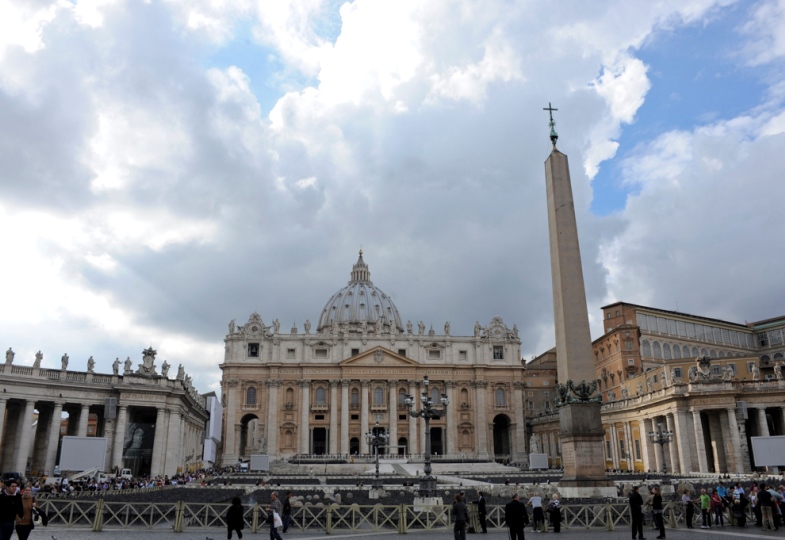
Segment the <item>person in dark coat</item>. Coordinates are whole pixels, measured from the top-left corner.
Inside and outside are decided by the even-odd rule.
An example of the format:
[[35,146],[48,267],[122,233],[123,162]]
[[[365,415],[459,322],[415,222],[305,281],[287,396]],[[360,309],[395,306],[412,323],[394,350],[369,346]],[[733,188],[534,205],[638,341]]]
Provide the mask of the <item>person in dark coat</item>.
[[228,529],[227,534],[227,539],[231,540],[233,531],[236,531],[239,539],[243,539],[242,530],[244,527],[244,509],[241,503],[241,499],[235,496],[232,500],[232,504],[227,513],[226,517],[226,521]]
[[291,516],[292,510],[290,501],[291,495],[291,491],[287,491],[285,498],[283,502],[283,514],[282,519],[283,525],[282,532],[286,533],[289,527],[291,521],[292,515]]
[[520,501],[517,493],[513,495],[512,500],[505,507],[505,519],[509,532],[510,540],[524,540],[524,527],[529,524],[529,517],[525,505]]
[[558,494],[553,494],[552,499],[549,504],[547,510],[549,516],[550,522],[553,527],[553,531],[556,533],[560,533],[561,519],[562,519],[561,512],[560,502]]
[[663,501],[658,487],[652,488],[653,496],[651,501],[652,505],[653,517],[655,525],[659,530],[660,535],[655,538],[660,539],[665,539],[664,516]]
[[634,539],[638,538],[644,540],[643,531],[643,499],[639,492],[639,486],[634,486],[629,495],[629,501],[632,526],[632,538]]
[[487,533],[487,529],[486,516],[487,516],[486,509],[486,502],[483,491],[478,491],[479,496],[478,500],[473,502],[478,506],[478,513],[480,526],[482,530],[482,533]]
[[17,480],[9,480],[4,488],[0,493],[0,540],[10,540],[13,535],[14,531],[15,522],[17,518],[23,518],[24,514],[21,494],[17,492]]
[[461,494],[456,494],[454,498],[452,509],[454,521],[454,540],[466,540],[466,527],[469,517],[468,510],[465,503],[463,501]]

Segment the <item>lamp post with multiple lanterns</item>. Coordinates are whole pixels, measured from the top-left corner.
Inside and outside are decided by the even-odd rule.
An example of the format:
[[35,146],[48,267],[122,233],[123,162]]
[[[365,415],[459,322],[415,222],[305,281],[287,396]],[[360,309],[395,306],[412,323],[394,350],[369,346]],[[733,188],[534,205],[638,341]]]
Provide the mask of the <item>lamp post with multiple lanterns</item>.
[[410,395],[405,395],[405,403],[409,410],[409,415],[413,417],[422,417],[425,421],[425,448],[423,476],[420,480],[420,484],[419,493],[421,497],[430,497],[434,495],[436,491],[436,478],[431,475],[432,470],[431,463],[431,452],[430,421],[442,418],[446,413],[446,407],[449,402],[447,395],[443,393],[439,400],[440,404],[434,404],[428,393],[429,383],[427,374],[423,379],[424,390],[420,396],[421,410],[415,410],[414,407],[416,401],[414,397]]
[[663,475],[662,482],[664,484],[668,484],[669,480],[667,477],[667,464],[664,446],[673,440],[673,432],[663,430],[663,423],[659,423],[657,431],[652,431],[647,434],[652,443],[660,445],[662,458],[662,471]]
[[369,445],[373,447],[375,456],[375,479],[373,485],[374,489],[382,489],[382,484],[379,475],[379,447],[386,447],[389,436],[387,433],[382,432],[379,426],[379,422],[377,421],[374,428],[371,432],[366,433],[366,438]]

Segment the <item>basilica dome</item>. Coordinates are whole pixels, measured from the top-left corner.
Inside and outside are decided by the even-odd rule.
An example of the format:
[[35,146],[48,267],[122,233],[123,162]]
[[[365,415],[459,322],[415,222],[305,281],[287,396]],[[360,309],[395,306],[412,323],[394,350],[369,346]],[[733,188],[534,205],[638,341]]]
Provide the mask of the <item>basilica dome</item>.
[[336,323],[350,332],[389,333],[398,333],[403,332],[403,328],[400,315],[391,298],[375,286],[370,280],[370,273],[360,250],[358,261],[354,264],[351,274],[351,278],[347,285],[334,294],[327,302],[320,316],[317,331],[329,330]]

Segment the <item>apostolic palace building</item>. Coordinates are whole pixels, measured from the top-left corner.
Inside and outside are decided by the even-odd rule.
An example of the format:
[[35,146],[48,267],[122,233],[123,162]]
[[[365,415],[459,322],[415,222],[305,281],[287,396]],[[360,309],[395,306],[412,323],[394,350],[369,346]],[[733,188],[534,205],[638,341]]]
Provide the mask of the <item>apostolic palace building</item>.
[[471,336],[452,336],[448,321],[438,333],[421,322],[404,321],[390,297],[371,282],[369,269],[360,253],[346,285],[329,298],[313,328],[307,320],[302,332],[296,327],[284,332],[277,321],[267,326],[256,312],[242,325],[229,324],[223,365],[222,390],[224,408],[222,464],[232,464],[258,453],[279,457],[316,454],[369,454],[366,432],[382,429],[390,438],[388,453],[401,455],[420,454],[425,450],[424,421],[409,416],[404,401],[405,395],[419,396],[424,389],[423,378],[429,376],[428,391],[436,404],[444,392],[450,397],[446,416],[431,422],[431,444],[434,455],[525,462],[524,372],[517,327],[509,328],[498,316],[484,325],[477,323]]

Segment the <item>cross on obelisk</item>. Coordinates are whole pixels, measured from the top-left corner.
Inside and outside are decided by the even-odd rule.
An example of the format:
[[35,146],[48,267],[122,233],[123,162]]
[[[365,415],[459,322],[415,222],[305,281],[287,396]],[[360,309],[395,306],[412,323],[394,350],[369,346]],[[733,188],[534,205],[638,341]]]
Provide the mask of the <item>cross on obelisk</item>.
[[550,121],[549,120],[550,134],[550,138],[554,147],[554,149],[556,145],[556,141],[558,140],[558,135],[555,129],[555,122],[553,118],[553,111],[558,111],[558,109],[553,108],[549,101],[549,107],[542,109],[549,111]]
[[574,497],[615,496],[615,489],[605,473],[604,440],[605,436],[600,414],[601,394],[597,389],[586,299],[570,176],[567,156],[555,148],[557,138],[552,113],[555,109],[549,104],[550,124],[553,149],[545,163],[546,183],[554,307],[557,361],[557,404],[559,408],[560,436],[564,474],[559,483],[559,489],[563,496]]

